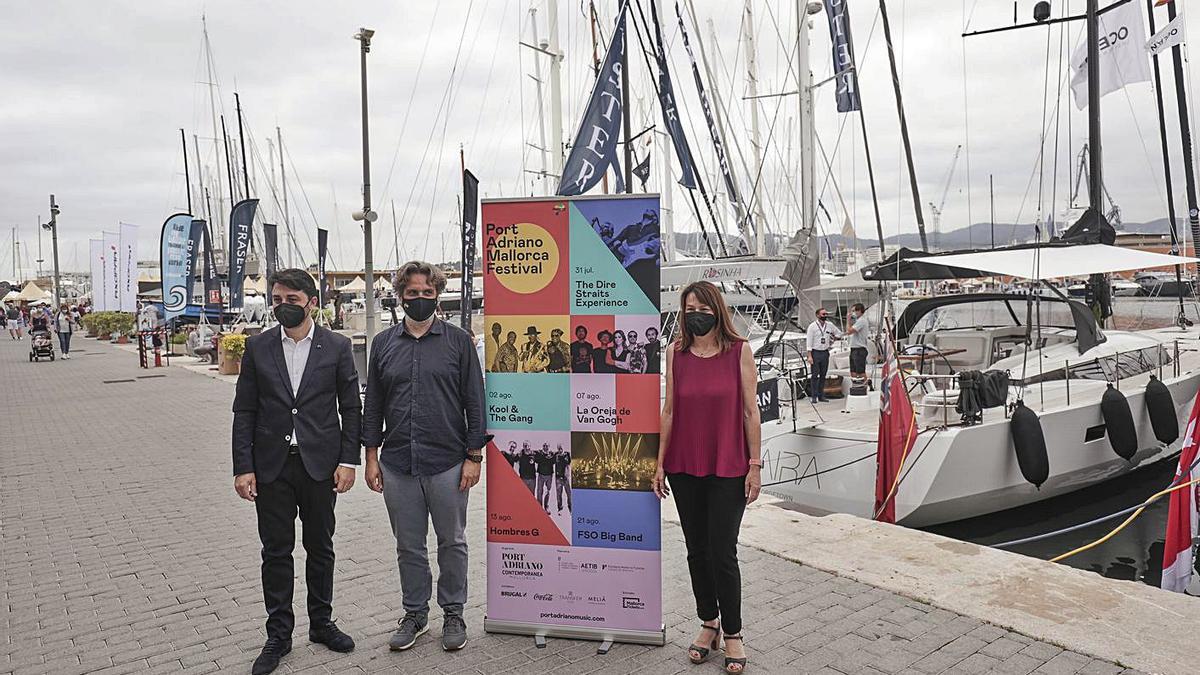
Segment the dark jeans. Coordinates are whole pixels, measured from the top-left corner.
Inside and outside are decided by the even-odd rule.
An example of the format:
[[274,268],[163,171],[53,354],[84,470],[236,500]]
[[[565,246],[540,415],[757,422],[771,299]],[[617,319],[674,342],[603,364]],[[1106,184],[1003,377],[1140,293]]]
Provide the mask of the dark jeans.
[[703,622],[720,618],[723,631],[727,634],[739,634],[742,628],[741,609],[741,581],[737,553],[738,532],[746,505],[745,490],[745,477],[724,478],[715,476],[697,477],[686,474],[670,473],[668,477],[670,487],[674,495],[687,550],[687,559],[698,616]]
[[829,352],[826,350],[811,350],[810,353],[812,357],[811,390],[811,396],[815,399],[824,399],[825,395],[824,390],[829,362]]
[[70,344],[72,333],[68,332],[60,332],[57,333],[60,346],[60,349],[64,355],[69,354],[70,348]]
[[332,539],[335,527],[333,479],[315,480],[307,473],[298,455],[289,455],[280,476],[270,483],[258,483],[255,503],[262,549],[262,582],[264,599],[268,616],[266,627],[267,636],[290,640],[295,622],[292,606],[294,569],[292,554],[295,542],[295,520],[298,514],[302,524],[302,542],[307,555],[306,564],[307,608],[311,627],[327,625],[331,621],[335,554]]

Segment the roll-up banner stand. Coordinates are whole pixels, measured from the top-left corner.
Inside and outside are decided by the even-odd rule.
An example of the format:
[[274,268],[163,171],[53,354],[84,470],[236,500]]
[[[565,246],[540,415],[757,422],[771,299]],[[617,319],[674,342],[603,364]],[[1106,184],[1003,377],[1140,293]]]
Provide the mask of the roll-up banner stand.
[[660,645],[666,640],[662,619],[660,505],[652,490],[660,426],[659,199],[657,195],[482,200],[487,426],[493,437],[487,448],[487,611],[485,631]]

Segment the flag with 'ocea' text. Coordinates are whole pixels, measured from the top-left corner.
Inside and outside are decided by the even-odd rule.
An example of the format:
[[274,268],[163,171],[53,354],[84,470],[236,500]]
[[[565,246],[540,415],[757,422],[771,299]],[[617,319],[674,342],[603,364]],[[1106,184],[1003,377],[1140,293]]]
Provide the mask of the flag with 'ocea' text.
[[[1138,2],[1130,1],[1099,14],[1098,48],[1099,52],[1099,88],[1101,96],[1120,90],[1128,84],[1139,82],[1147,82],[1151,80],[1150,66],[1144,47],[1147,41],[1141,6]],[[1089,69],[1087,56],[1088,44],[1085,36],[1070,58],[1072,92],[1077,109],[1085,109],[1088,104],[1088,89]]]

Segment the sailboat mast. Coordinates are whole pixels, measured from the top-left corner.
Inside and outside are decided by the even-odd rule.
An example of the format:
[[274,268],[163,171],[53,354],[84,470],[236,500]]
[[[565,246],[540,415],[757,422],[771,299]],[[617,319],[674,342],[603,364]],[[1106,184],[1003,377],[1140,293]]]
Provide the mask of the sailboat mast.
[[761,185],[757,177],[761,176],[763,168],[760,135],[757,94],[757,71],[752,0],[744,0],[744,45],[746,56],[747,95],[750,104],[751,132],[751,144],[753,159],[753,172],[750,178],[752,189],[751,199],[755,206],[756,224],[755,238],[756,244],[756,256],[766,256],[765,235],[765,218],[762,210]]
[[188,162],[188,156],[186,142],[186,137],[184,129],[180,128],[181,141],[183,154],[183,160],[185,172],[185,189],[187,197],[187,209],[189,214],[192,214],[192,204],[190,178],[190,174]]
[[[1156,52],[1152,57],[1152,63],[1155,88],[1157,114],[1158,116],[1167,201],[1167,208],[1171,241],[1171,255],[1178,255],[1180,250],[1178,238],[1168,142],[1159,56]],[[1154,14],[1154,0],[1147,0],[1147,9],[1151,36],[1156,33],[1156,24]],[[1179,313],[1176,323],[1181,327],[1185,326],[1186,317],[1182,292],[1178,292]],[[1177,289],[1183,289],[1181,265],[1174,265]]]
[[[204,51],[212,128],[212,136],[215,155],[214,160],[219,174],[222,153],[220,147],[224,134],[218,135],[218,117],[215,104],[215,76],[210,42],[207,28],[206,17],[202,15]],[[219,177],[215,182],[217,208],[215,212],[210,210],[210,216],[214,215],[218,246],[220,249],[224,244],[224,230],[225,214],[221,187]],[[199,162],[199,154],[197,156]]]
[[811,74],[809,63],[810,39],[810,25],[807,0],[797,0],[796,6],[797,18],[797,43],[798,113],[800,144],[801,203],[804,230],[811,232],[816,228],[815,169],[815,129],[813,121]]
[[1099,23],[1098,0],[1087,0],[1086,11],[1086,25],[1088,84],[1089,154],[1089,206],[1096,215],[1101,215],[1102,184],[1102,157],[1101,148],[1100,95]]
[[[1172,49],[1172,58],[1175,81],[1181,138],[1182,142],[1186,192],[1188,205],[1188,219],[1194,250],[1200,237],[1200,209],[1197,202],[1197,192],[1189,114],[1185,90],[1185,79],[1183,70],[1181,46],[1176,44]],[[1174,3],[1168,3],[1168,19],[1175,20],[1177,12]]]
[[625,193],[633,193],[632,170],[633,166],[631,140],[632,131],[631,126],[631,113],[629,63],[628,35],[626,34],[622,47],[621,56],[622,115],[622,126],[624,139],[623,156],[624,165],[622,169],[624,174]]
[[[549,53],[550,65],[549,69],[551,106],[551,131],[550,146],[552,162],[552,171],[556,180],[561,178],[563,166],[563,119],[561,81],[561,65],[563,58],[559,42],[559,16],[557,0],[546,0],[546,6],[548,25],[548,43],[545,48]],[[626,92],[625,99],[629,99]]]
[[[879,0],[880,16],[884,32],[896,101],[902,140],[910,182],[910,186],[919,234],[923,251],[929,251],[928,246],[918,184],[915,172],[906,116],[904,110],[892,36],[886,5],[886,0]],[[1089,0],[1089,7],[1094,7],[1096,0]],[[1096,61],[1089,59],[1092,64]]]
[[283,216],[285,231],[289,243],[288,252],[289,265],[294,266],[295,262],[292,256],[292,251],[294,250],[298,259],[300,257],[299,252],[290,223],[290,219],[286,176],[284,160],[284,149],[280,127],[276,126],[277,137],[276,142],[279,154],[280,183],[282,196]]
[[197,164],[197,184],[198,191],[197,196],[204,195],[204,201],[203,205],[205,218],[211,228],[212,222],[212,214],[207,191],[204,186],[203,173],[203,166],[200,157],[198,138],[198,134],[193,134],[193,143]]
[[[599,78],[601,67],[600,61],[597,31],[597,23],[598,19],[594,2],[589,2],[589,22],[592,45],[592,50],[594,77]],[[604,194],[609,194],[609,181],[607,170],[602,176],[602,189]]]
[[233,174],[233,170],[230,157],[229,140],[223,114],[220,116],[222,139],[224,147],[224,151],[226,168],[226,176],[228,181],[229,193],[231,204],[236,201],[236,192]]

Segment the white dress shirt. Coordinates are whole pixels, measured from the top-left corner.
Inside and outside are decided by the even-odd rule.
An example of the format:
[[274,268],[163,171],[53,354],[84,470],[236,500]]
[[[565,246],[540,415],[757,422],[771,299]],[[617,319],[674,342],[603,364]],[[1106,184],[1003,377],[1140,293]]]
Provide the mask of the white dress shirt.
[[828,320],[822,322],[818,320],[814,320],[807,329],[806,344],[807,349],[811,351],[828,351],[832,346],[834,341],[842,337],[842,333],[838,327]]
[[[310,320],[310,326],[307,335],[298,341],[293,340],[282,326],[280,331],[283,354],[293,394],[297,394],[302,379],[312,346],[315,329],[315,322]],[[295,427],[291,434],[291,446],[298,446],[298,440]],[[356,468],[354,464],[338,463],[342,467]]]

